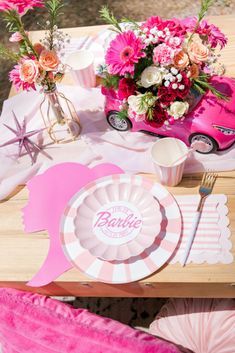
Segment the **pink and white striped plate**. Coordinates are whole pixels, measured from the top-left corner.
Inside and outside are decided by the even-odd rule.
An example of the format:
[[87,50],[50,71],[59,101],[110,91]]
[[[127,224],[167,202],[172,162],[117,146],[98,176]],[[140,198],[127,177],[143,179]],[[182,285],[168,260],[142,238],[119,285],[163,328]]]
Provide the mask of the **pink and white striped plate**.
[[104,260],[112,261],[115,260],[125,260],[131,257],[139,255],[153,243],[161,228],[162,215],[160,209],[160,205],[149,190],[152,185],[143,179],[140,184],[140,179],[135,177],[131,177],[131,183],[129,177],[112,177],[93,185],[88,185],[80,196],[81,203],[77,210],[74,220],[75,228],[75,234],[79,240],[82,247],[89,250],[91,254]]
[[[60,234],[63,251],[71,263],[77,268],[89,276],[100,281],[108,283],[127,283],[139,280],[151,274],[157,270],[170,258],[178,243],[180,236],[182,227],[181,216],[178,205],[173,196],[164,187],[157,183],[152,182],[147,179],[140,176],[134,176],[123,174],[110,176],[98,179],[94,182],[89,184],[72,197],[64,212],[60,226]],[[93,254],[86,248],[82,245],[76,227],[80,208],[88,194],[92,194],[96,190],[115,183],[128,183],[131,185],[138,185],[146,191],[146,199],[151,194],[156,201],[160,205],[161,217],[160,231],[155,236],[149,247],[143,246],[143,250],[138,256],[131,256],[127,259],[122,261],[118,260],[108,261]],[[160,219],[156,216],[156,227]]]

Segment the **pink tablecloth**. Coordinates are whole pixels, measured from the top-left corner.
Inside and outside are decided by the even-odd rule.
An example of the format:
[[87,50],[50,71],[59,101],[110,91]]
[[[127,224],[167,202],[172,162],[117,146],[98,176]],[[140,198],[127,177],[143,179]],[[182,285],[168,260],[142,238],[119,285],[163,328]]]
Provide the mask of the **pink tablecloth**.
[[[26,155],[17,159],[18,145],[1,148],[0,153],[0,161],[1,165],[0,178],[0,199],[4,198],[14,189],[17,184],[26,182],[33,174],[44,170],[50,166],[61,162],[70,161],[80,162],[90,166],[102,162],[113,162],[126,171],[131,172],[154,172],[153,166],[151,161],[150,152],[151,146],[157,137],[136,133],[128,132],[120,133],[109,128],[106,122],[103,111],[103,97],[98,88],[89,90],[76,87],[62,86],[59,89],[66,94],[75,104],[80,116],[83,129],[80,140],[64,145],[51,145],[50,141],[46,133],[42,136],[38,136],[38,140],[42,140],[48,154],[52,155],[53,161],[51,161],[41,154],[38,155],[37,163],[32,168],[30,158]],[[5,101],[0,121],[1,136],[0,137],[0,144],[6,141],[12,137],[12,133],[2,125],[5,123],[14,127],[12,113],[13,108],[20,121],[25,117],[28,122],[28,130],[36,129],[43,126],[40,114],[38,110],[42,97],[38,92],[24,92]],[[187,161],[185,169],[185,173],[201,171],[206,169],[223,170],[230,170],[235,169],[235,148],[231,148],[228,151],[210,155],[202,155],[194,152]]]
[[[56,145],[52,146],[46,134],[42,136],[38,136],[38,140],[47,145],[46,150],[53,158],[53,162],[39,154],[36,165],[32,167],[28,156],[24,156],[17,160],[17,153],[18,149],[17,145],[0,149],[0,161],[1,165],[0,174],[0,199],[4,198],[14,189],[17,184],[23,183],[30,179],[32,175],[39,173],[51,165],[67,161],[81,162],[87,165],[92,165],[102,162],[110,162],[115,163],[120,166],[123,170],[130,172],[154,172],[150,156],[150,149],[156,137],[144,135],[141,133],[133,133],[129,132],[119,133],[109,128],[104,116],[103,109],[104,99],[100,92],[100,89],[93,89],[87,90],[79,87],[61,86],[59,88],[74,104],[80,116],[83,129],[81,140],[65,145]],[[11,98],[4,102],[3,109],[0,120],[0,145],[12,137],[12,133],[3,126],[4,122],[13,127],[14,125],[12,114],[13,109],[20,121],[25,117],[28,122],[28,130],[39,128],[43,126],[41,116],[38,109],[42,99],[42,95],[37,92],[23,92],[16,96]],[[233,146],[230,150],[211,155],[201,155],[197,153],[192,154],[186,164],[185,173],[201,171],[206,169],[223,170],[231,170],[235,169],[235,149]],[[75,38],[72,39],[66,50],[65,57],[71,53],[83,47],[92,51],[95,55],[95,65],[102,63],[104,55],[104,49],[111,38],[113,32],[107,31],[102,31],[94,38],[84,37],[79,39]]]

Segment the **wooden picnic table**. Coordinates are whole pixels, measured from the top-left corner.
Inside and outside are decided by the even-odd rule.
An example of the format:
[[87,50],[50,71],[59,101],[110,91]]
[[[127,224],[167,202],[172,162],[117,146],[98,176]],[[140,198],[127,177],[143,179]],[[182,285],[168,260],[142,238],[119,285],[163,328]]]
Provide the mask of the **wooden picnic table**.
[[[35,234],[26,234],[23,229],[21,214],[21,209],[26,205],[28,197],[28,189],[21,185],[15,191],[9,198],[0,203],[0,286],[38,292],[48,295],[68,295],[92,297],[160,297],[235,297],[235,262],[228,264],[192,264],[182,267],[179,263],[172,265],[166,265],[149,277],[137,282],[125,284],[106,284],[91,279],[76,269],[69,270],[52,283],[46,286],[38,288],[28,287],[26,284],[40,268],[47,254],[49,244],[48,233],[42,232]],[[235,76],[235,16],[220,16],[209,19],[215,24],[228,36],[228,44],[222,53],[221,59],[227,67],[227,76]],[[228,198],[228,203],[231,237],[233,246],[232,250],[233,256],[235,251],[235,171],[219,173],[213,192],[226,194]],[[198,189],[201,179],[201,174],[185,175],[179,186],[172,188],[168,188],[173,195],[198,194]],[[89,27],[65,29],[72,37],[95,35],[106,26],[93,26]],[[30,33],[35,43],[41,36],[41,31]],[[14,88],[9,95],[15,94]],[[72,83],[68,77],[66,83]],[[154,179],[153,175],[147,176]]]

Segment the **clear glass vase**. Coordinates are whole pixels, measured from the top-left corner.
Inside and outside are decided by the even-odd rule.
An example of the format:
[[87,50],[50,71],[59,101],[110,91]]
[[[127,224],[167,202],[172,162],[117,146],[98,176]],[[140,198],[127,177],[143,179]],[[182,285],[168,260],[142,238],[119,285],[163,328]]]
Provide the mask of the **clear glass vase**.
[[50,90],[44,90],[44,97],[42,102],[40,105],[40,110],[44,124],[52,141],[56,143],[67,143],[76,140],[79,136],[81,132],[81,127],[79,117],[72,102],[62,93],[58,91],[55,84]]

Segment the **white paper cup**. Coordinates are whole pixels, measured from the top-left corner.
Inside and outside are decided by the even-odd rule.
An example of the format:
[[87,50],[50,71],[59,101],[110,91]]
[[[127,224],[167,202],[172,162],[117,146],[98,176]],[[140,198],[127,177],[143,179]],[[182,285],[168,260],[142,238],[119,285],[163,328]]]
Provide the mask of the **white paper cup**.
[[87,88],[95,87],[96,81],[94,66],[94,55],[91,51],[85,50],[80,50],[70,55],[69,56],[66,61],[66,64],[72,68],[71,73],[73,78],[77,85]]
[[169,137],[170,138],[163,138],[156,141],[151,150],[151,155],[152,159],[159,182],[164,185],[171,186],[175,186],[180,183],[182,179],[184,168],[185,162],[187,158],[188,153],[188,149],[184,142],[178,139]]

